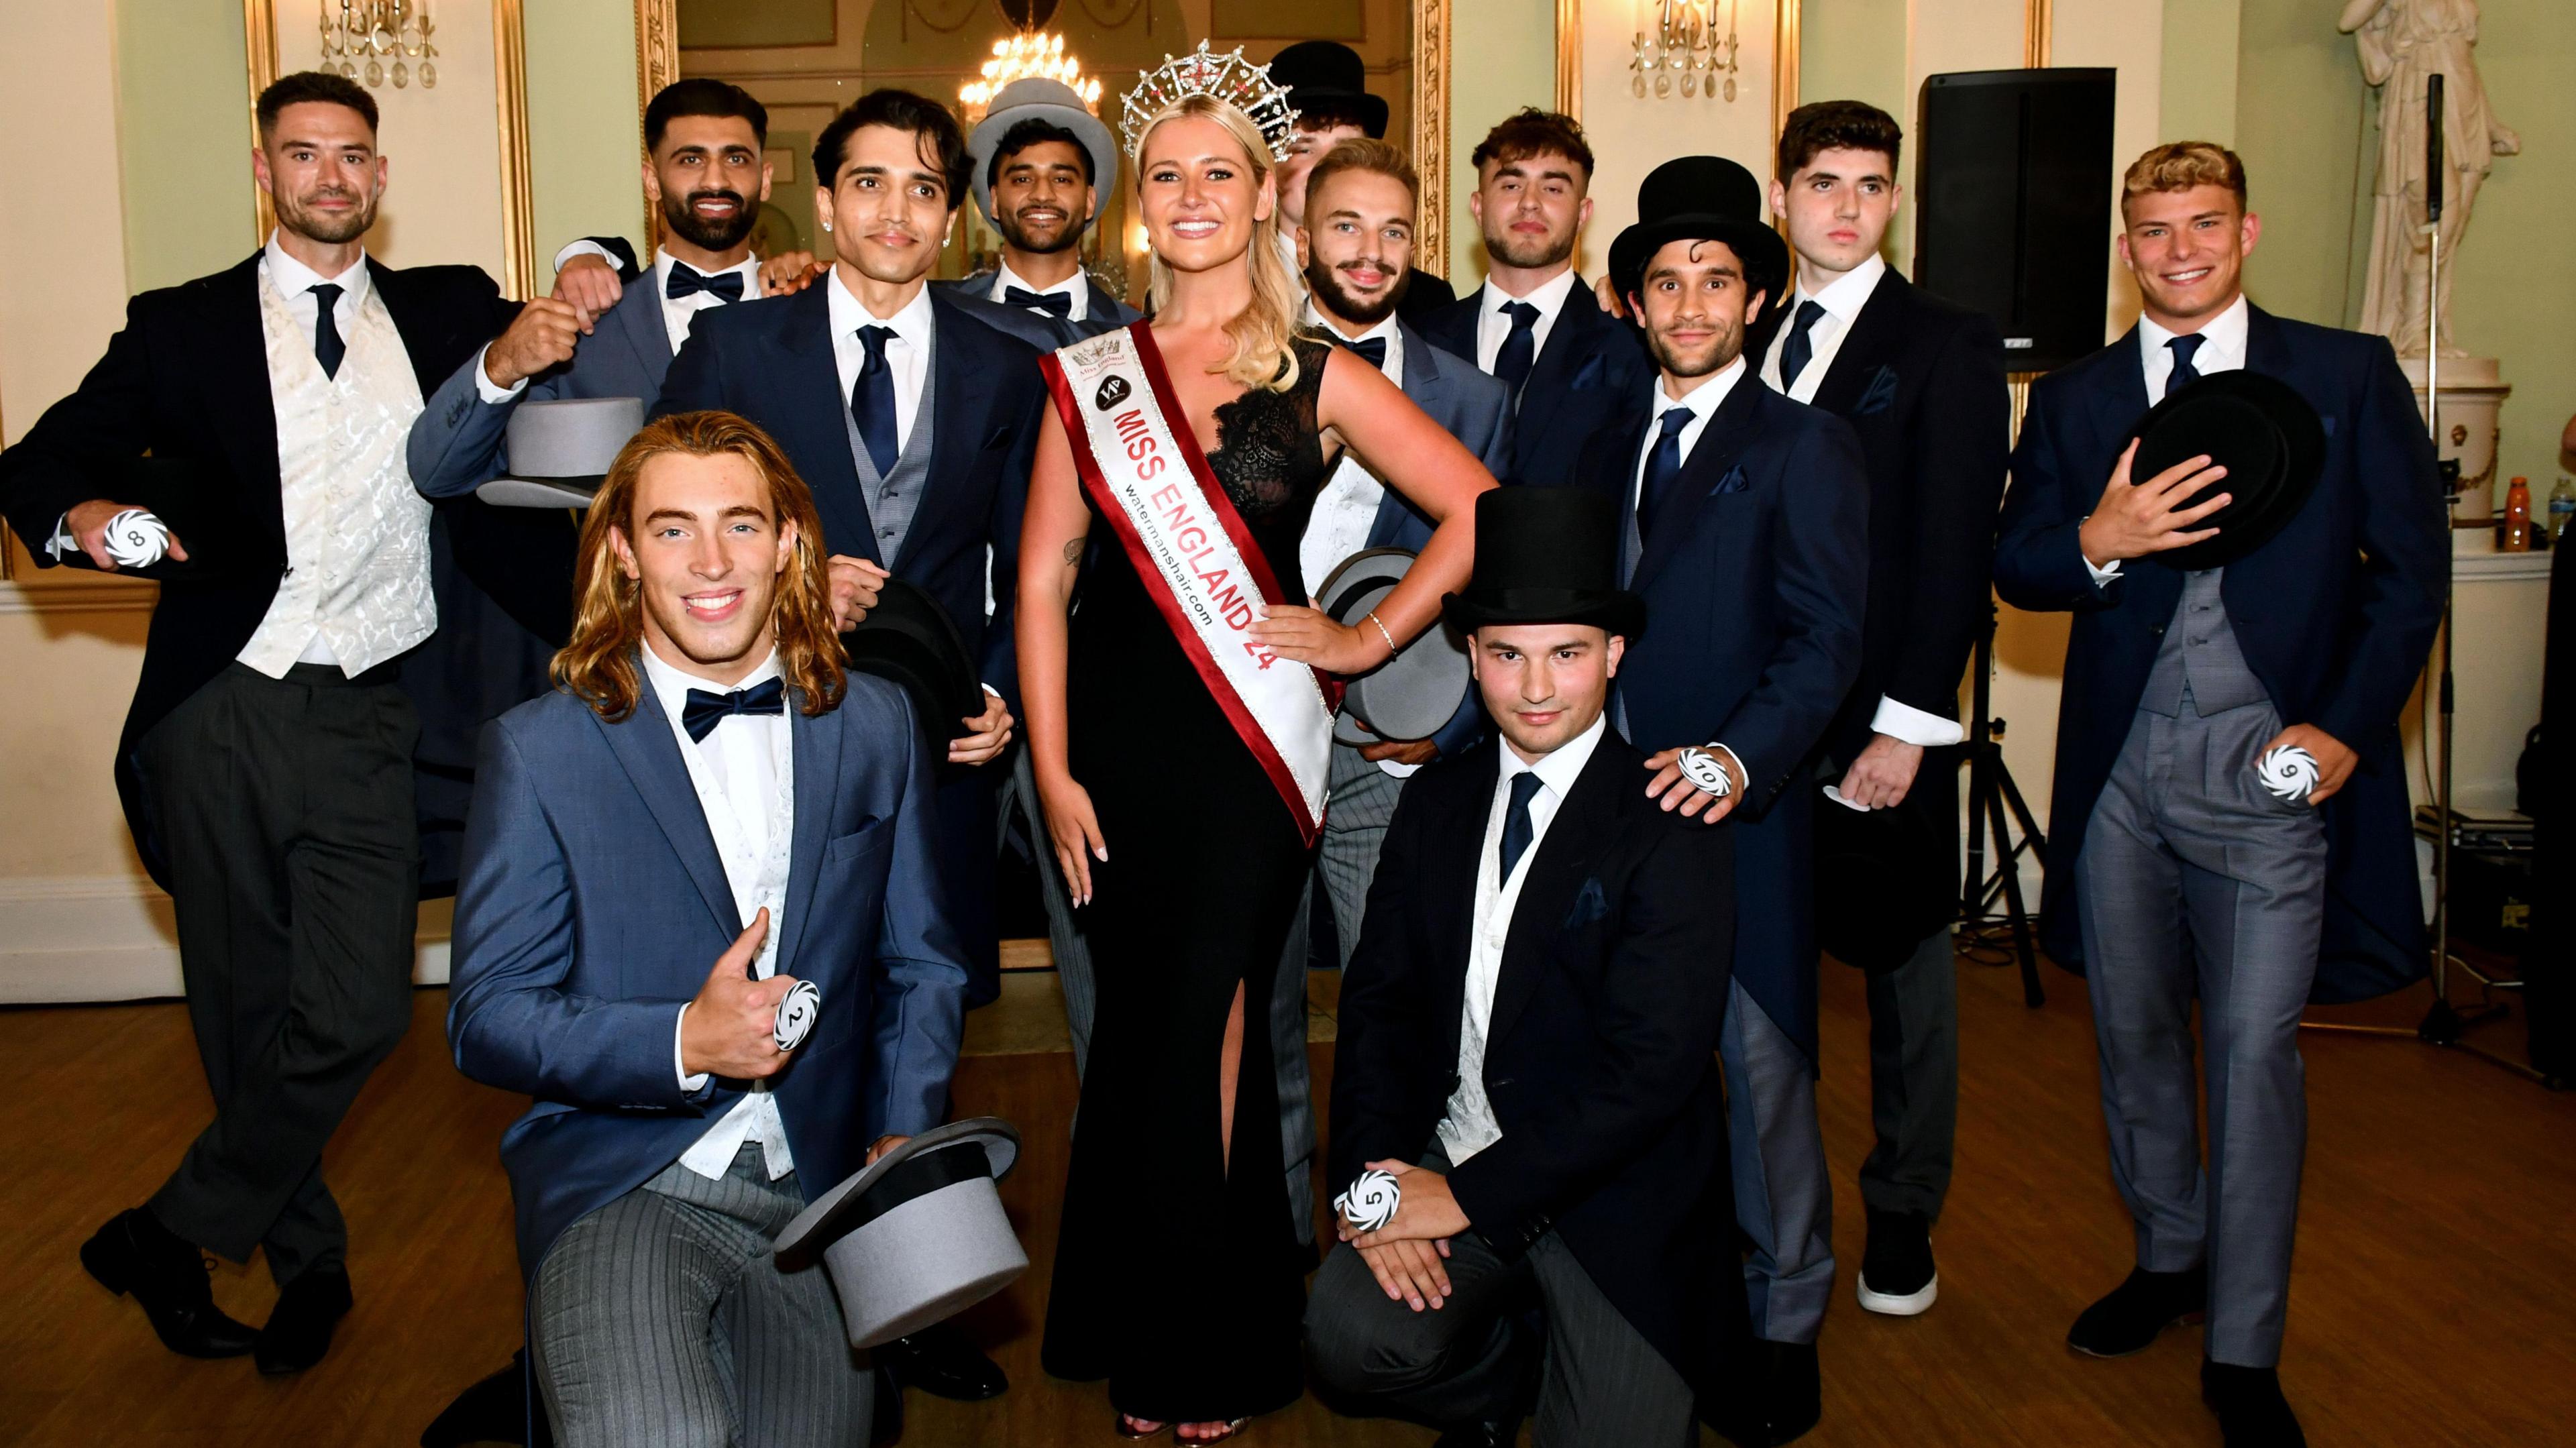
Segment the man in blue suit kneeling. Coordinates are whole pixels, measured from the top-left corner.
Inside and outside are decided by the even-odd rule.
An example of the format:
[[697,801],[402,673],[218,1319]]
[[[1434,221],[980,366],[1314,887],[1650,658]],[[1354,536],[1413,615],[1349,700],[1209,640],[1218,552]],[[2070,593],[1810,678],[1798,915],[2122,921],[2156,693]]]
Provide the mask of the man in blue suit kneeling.
[[623,449],[588,515],[576,583],[580,618],[553,670],[559,690],[503,715],[485,733],[458,900],[450,1036],[461,1071],[537,1099],[502,1139],[529,1298],[530,1357],[557,1443],[566,1445],[866,1442],[873,1380],[851,1351],[834,1293],[818,1267],[782,1271],[768,1244],[815,1193],[942,1118],[961,1031],[967,970],[933,864],[931,743],[900,688],[842,671],[815,504],[773,441],[739,416],[701,411],[657,420]]

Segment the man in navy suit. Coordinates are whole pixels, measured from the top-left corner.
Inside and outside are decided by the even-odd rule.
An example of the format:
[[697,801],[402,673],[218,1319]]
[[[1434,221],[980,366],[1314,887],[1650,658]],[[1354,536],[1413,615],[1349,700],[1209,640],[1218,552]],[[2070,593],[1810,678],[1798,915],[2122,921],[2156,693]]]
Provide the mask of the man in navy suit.
[[1765,904],[1735,915],[1732,982],[1720,1049],[1727,1080],[1736,1219],[1754,1249],[1744,1269],[1754,1344],[1722,1428],[1743,1442],[1782,1443],[1807,1431],[1821,1413],[1816,1339],[1831,1291],[1830,1190],[1815,1103],[1817,949],[1811,908],[1813,777],[1819,745],[1858,673],[1868,575],[1868,478],[1849,424],[1763,387],[1742,354],[1748,329],[1787,281],[1787,250],[1763,220],[1761,189],[1744,167],[1718,157],[1686,157],[1660,167],[1640,186],[1639,222],[1613,242],[1610,273],[1660,367],[1660,381],[1638,389],[1636,421],[1598,433],[1584,455],[1586,485],[1612,493],[1624,506],[1622,582],[1644,597],[1653,626],[1626,651],[1616,700],[1624,733],[1643,751],[1665,808],[1733,824],[1735,898]]
[[[2269,316],[2244,299],[2240,269],[2260,234],[2237,156],[2205,141],[2153,148],[2125,174],[2120,252],[2141,290],[2142,318],[2129,335],[2034,385],[2000,526],[1995,579],[2015,607],[2072,611],[2050,818],[2042,939],[2055,960],[2087,969],[2115,1179],[2136,1220],[2136,1271],[2076,1320],[2069,1345],[2100,1357],[2143,1350],[2170,1323],[2206,1312],[2203,1392],[2233,1448],[2305,1441],[2277,1382],[2306,1122],[2296,1023],[2308,1000],[2354,1000],[2406,986],[2427,969],[2398,720],[2439,624],[2449,556],[2433,448],[2387,341]],[[2146,480],[2131,477],[2129,434],[2149,405],[2199,377],[2240,368],[2286,381],[2317,411],[2328,439],[2320,480],[2283,531],[2226,565],[2184,572],[2155,555],[2213,536],[2206,517],[2228,494],[2179,507],[2216,481],[2200,457]],[[2317,782],[2306,798],[2276,798],[2255,781],[2256,760],[2288,744],[2313,755]],[[2197,1129],[2191,1015],[2200,1002],[2211,1147],[2204,1171]]]
[[[813,1196],[942,1117],[962,1026],[966,972],[933,848],[931,747],[899,687],[844,671],[830,627],[815,506],[775,444],[739,417],[696,412],[653,423],[622,451],[587,518],[579,572],[582,597],[601,596],[610,576],[632,585],[617,617],[589,616],[555,665],[562,689],[508,712],[485,731],[456,922],[450,1036],[461,1072],[537,1100],[502,1138],[530,1298],[531,1358],[558,1444],[865,1442],[873,1387],[820,1270],[782,1271],[768,1243]],[[787,1027],[780,1003],[805,984],[816,989],[801,1036]]]
[[1593,433],[1635,407],[1656,375],[1632,328],[1605,314],[1571,264],[1577,240],[1593,209],[1587,193],[1594,158],[1580,128],[1571,117],[1530,107],[1499,123],[1472,152],[1479,179],[1470,201],[1490,260],[1486,283],[1474,293],[1420,319],[1421,332],[1435,344],[1503,381],[1514,397],[1515,439],[1507,482],[1562,486],[1574,481],[1582,448]]
[[1121,152],[1109,130],[1064,82],[1044,77],[1026,77],[1003,88],[969,137],[975,199],[1003,241],[998,266],[933,286],[946,296],[993,304],[985,319],[1034,346],[1049,350],[1139,320],[1142,315],[1100,285],[1082,265],[1081,240],[1097,217],[1102,192],[1116,185]]

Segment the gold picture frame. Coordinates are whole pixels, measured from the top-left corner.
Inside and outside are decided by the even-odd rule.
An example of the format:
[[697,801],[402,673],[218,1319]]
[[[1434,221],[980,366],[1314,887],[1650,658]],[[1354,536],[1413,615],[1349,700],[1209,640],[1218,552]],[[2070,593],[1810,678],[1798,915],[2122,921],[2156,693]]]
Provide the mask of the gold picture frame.
[[1451,0],[1416,0],[1412,23],[1413,56],[1411,105],[1413,122],[1412,159],[1419,182],[1416,210],[1415,268],[1437,276],[1448,273],[1448,125],[1450,94]]
[[[642,134],[644,113],[655,93],[679,78],[676,0],[635,0],[635,23],[638,85],[637,98],[638,134]],[[639,191],[643,208],[644,265],[652,265],[659,225],[656,210],[649,197],[642,197],[640,180]]]

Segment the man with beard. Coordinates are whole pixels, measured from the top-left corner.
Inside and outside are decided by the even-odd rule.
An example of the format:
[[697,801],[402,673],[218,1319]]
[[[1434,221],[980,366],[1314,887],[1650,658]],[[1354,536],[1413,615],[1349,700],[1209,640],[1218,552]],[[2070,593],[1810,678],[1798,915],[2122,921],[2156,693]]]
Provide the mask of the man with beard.
[[625,287],[602,312],[588,308],[573,257],[602,255],[597,242],[576,243],[557,263],[564,272],[558,296],[530,301],[506,331],[445,381],[413,427],[408,453],[415,484],[429,497],[461,496],[505,471],[504,438],[510,416],[522,400],[658,396],[673,355],[685,343],[698,312],[764,293],[748,241],[772,182],[763,154],[768,114],[759,101],[736,86],[710,78],[689,78],[663,88],[646,107],[644,189],[658,211],[658,253],[648,286]]
[[[1285,89],[1297,114],[1288,157],[1278,166],[1277,185],[1281,243],[1294,273],[1303,271],[1295,251],[1296,233],[1305,223],[1305,204],[1313,168],[1342,142],[1355,139],[1384,140],[1389,120],[1389,103],[1365,89],[1365,66],[1356,51],[1336,41],[1303,41],[1283,48],[1268,65],[1271,80]],[[1402,287],[1395,297],[1395,312],[1416,324],[1427,314],[1457,300],[1446,278],[1412,270],[1408,261]]]
[[1593,211],[1587,192],[1594,156],[1573,118],[1529,107],[1497,125],[1471,153],[1479,184],[1470,201],[1491,261],[1486,282],[1479,291],[1423,318],[1420,328],[1431,341],[1501,379],[1515,397],[1516,437],[1510,480],[1536,486],[1572,482],[1585,439],[1635,406],[1655,374],[1633,330],[1605,314],[1571,266],[1578,235]]
[[[512,316],[490,278],[472,267],[385,268],[363,249],[388,177],[371,93],[328,72],[285,76],[258,96],[255,176],[279,220],[263,250],[225,272],[137,295],[102,361],[0,458],[0,506],[46,567],[73,560],[116,572],[105,535],[120,512],[149,507],[170,528],[168,560],[141,566],[163,584],[115,768],[139,855],[173,897],[189,1011],[216,1113],[148,1203],[115,1216],[80,1249],[84,1267],[112,1292],[133,1294],[167,1348],[195,1358],[251,1355],[263,1374],[293,1373],[318,1363],[352,1301],[346,1225],[319,1169],[324,1148],[372,1071],[409,1025],[417,897],[452,889],[479,724],[542,690],[549,643],[565,637],[570,536],[561,514],[514,514],[465,498],[433,506],[412,489],[402,449],[422,396]],[[263,1250],[279,1297],[256,1334],[215,1306],[202,1253],[242,1260]]]
[[1104,178],[1114,186],[1121,152],[1109,131],[1064,82],[1029,76],[1002,88],[968,140],[976,200],[1004,243],[998,267],[936,285],[944,294],[990,302],[1009,310],[1001,316],[978,313],[1035,346],[1050,349],[1126,325],[1142,316],[1089,276],[1082,264],[1080,244],[1099,210]]
[[1609,273],[1660,367],[1661,381],[1639,388],[1645,411],[1592,439],[1582,462],[1586,484],[1615,494],[1626,510],[1620,582],[1644,597],[1655,626],[1629,648],[1615,702],[1623,733],[1642,750],[1663,808],[1733,823],[1735,898],[1765,903],[1735,916],[1732,981],[1722,1037],[1737,1221],[1752,1250],[1744,1268],[1753,1341],[1717,1426],[1743,1443],[1784,1444],[1815,1424],[1821,1405],[1816,1338],[1831,1293],[1830,1191],[1815,1102],[1817,951],[1811,905],[1815,752],[1859,671],[1868,570],[1868,481],[1860,446],[1847,422],[1763,387],[1742,356],[1747,331],[1788,280],[1787,248],[1763,220],[1763,194],[1740,164],[1706,155],[1667,162],[1641,184],[1637,222],[1612,243]]

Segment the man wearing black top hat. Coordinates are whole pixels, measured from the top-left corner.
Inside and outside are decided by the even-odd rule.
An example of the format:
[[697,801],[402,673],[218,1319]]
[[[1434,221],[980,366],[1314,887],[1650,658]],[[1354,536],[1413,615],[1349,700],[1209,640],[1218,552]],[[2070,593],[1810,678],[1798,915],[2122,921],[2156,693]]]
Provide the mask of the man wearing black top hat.
[[[1305,224],[1306,181],[1315,163],[1342,141],[1357,138],[1383,140],[1389,124],[1387,100],[1367,92],[1364,62],[1355,50],[1336,41],[1302,41],[1283,48],[1268,64],[1270,79],[1288,91],[1290,104],[1298,113],[1289,156],[1280,166],[1277,178],[1281,246],[1292,275],[1304,275],[1294,249],[1297,230]],[[1414,269],[1408,262],[1395,308],[1409,323],[1455,301],[1455,292],[1445,278]]]
[[1622,575],[1660,625],[1628,652],[1615,704],[1626,733],[1652,756],[1649,792],[1702,818],[1731,820],[1735,897],[1766,902],[1734,918],[1732,989],[1720,1048],[1727,1077],[1737,1221],[1753,1246],[1745,1271],[1753,1349],[1746,1395],[1730,1396],[1721,1428],[1749,1442],[1783,1443],[1812,1427],[1821,1409],[1815,1340],[1831,1293],[1830,1188],[1815,1107],[1817,948],[1811,904],[1816,751],[1858,673],[1868,572],[1868,480],[1858,443],[1845,421],[1760,386],[1743,351],[1747,331],[1787,282],[1787,249],[1763,220],[1761,189],[1744,167],[1719,157],[1684,157],[1657,168],[1640,187],[1637,223],[1613,240],[1609,272],[1660,367],[1660,381],[1640,388],[1636,421],[1597,433],[1585,450],[1582,477],[1622,505]]
[[[2035,384],[2000,525],[1995,577],[2007,603],[2074,613],[2059,722],[2042,930],[2050,955],[2089,976],[2114,1177],[2136,1220],[2136,1270],[2075,1321],[2068,1344],[2096,1357],[2142,1351],[2171,1323],[2207,1313],[2201,1385],[2231,1448],[2305,1442],[2277,1380],[2306,1124],[2297,1020],[2309,1000],[2353,1000],[2403,987],[2427,969],[2397,719],[2438,627],[2449,554],[2432,447],[2386,340],[2274,318],[2241,293],[2241,263],[2260,235],[2237,156],[2211,143],[2183,141],[2149,150],[2125,174],[2120,252],[2138,283],[2144,311],[2130,335]],[[2200,1005],[2210,1147],[2204,1169],[2197,1128],[2191,1016]]]
[[[1637,595],[1614,588],[1620,511],[1609,498],[1575,489],[1499,489],[1478,500],[1475,576],[1445,604],[1448,622],[1469,634],[1478,688],[1501,736],[1424,770],[1398,804],[1341,997],[1331,1113],[1331,1183],[1342,1196],[1341,1239],[1317,1276],[1307,1317],[1310,1356],[1320,1381],[1354,1407],[1394,1412],[1443,1427],[1443,1448],[1511,1445],[1536,1376],[1536,1442],[1545,1448],[1614,1443],[1674,1448],[1695,1441],[1694,1397],[1713,1390],[1722,1323],[1737,1315],[1722,1085],[1712,1058],[1726,1006],[1733,830],[1710,830],[1636,788],[1647,760],[1609,725],[1608,694],[1647,619]],[[1520,1320],[1534,1295],[1546,1330],[1533,1336]]]

